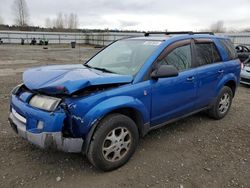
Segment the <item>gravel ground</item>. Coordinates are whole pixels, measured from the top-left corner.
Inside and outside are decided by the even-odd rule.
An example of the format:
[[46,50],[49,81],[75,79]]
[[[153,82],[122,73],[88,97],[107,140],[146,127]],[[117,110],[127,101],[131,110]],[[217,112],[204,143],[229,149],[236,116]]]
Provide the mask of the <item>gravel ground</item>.
[[44,49],[40,46],[28,46],[0,45],[0,150],[0,187],[96,187],[108,188],[117,187],[174,187],[178,188],[225,187],[250,187],[250,125],[249,121],[250,109],[250,87],[242,86],[239,87],[230,111],[228,115],[220,121],[216,121],[209,118],[203,113],[198,114],[151,132],[145,137],[141,139],[137,150],[133,157],[126,165],[115,171],[104,173],[97,170],[88,162],[86,158],[80,154],[69,154],[51,150],[47,151],[39,149],[17,136],[11,129],[7,120],[9,107],[9,95],[11,88],[21,82],[21,74],[26,68],[50,64],[60,64],[79,63],[79,57],[84,60],[99,50],[88,46],[72,49],[67,46],[49,46],[49,49]]

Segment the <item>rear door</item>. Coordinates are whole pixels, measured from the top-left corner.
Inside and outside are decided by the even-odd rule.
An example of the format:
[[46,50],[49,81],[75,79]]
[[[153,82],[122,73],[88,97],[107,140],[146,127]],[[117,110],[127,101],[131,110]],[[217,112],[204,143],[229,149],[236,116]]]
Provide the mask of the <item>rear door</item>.
[[216,92],[216,87],[220,81],[223,77],[225,69],[224,64],[217,48],[214,42],[210,39],[197,39],[199,40],[194,40],[195,46],[195,61],[197,68],[196,67],[197,75],[197,93],[196,108],[199,109],[205,107],[211,103],[215,98],[217,93]]

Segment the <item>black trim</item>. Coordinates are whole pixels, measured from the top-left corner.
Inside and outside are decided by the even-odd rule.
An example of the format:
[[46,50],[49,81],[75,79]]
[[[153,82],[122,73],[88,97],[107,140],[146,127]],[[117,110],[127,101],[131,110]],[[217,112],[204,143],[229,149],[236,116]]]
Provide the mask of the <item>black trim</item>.
[[93,137],[95,131],[100,121],[100,119],[103,119],[101,118],[99,119],[94,120],[94,122],[92,122],[92,126],[89,131],[87,135],[84,140],[84,142],[82,146],[82,153],[86,155],[88,153],[89,147]]
[[191,47],[191,67],[189,68],[196,68],[197,67],[196,54],[195,44],[194,39],[191,39],[191,45],[190,43]]
[[17,135],[18,133],[17,126],[9,116],[8,120],[12,128]]
[[149,128],[148,132],[149,131],[156,129],[157,129],[166,125],[180,120],[181,119],[183,119],[190,116],[202,111],[209,109],[209,106],[202,108],[198,110],[196,110],[190,113],[184,115],[180,117],[176,118],[170,120],[154,126]]
[[171,123],[175,122],[190,116],[200,112],[203,111],[204,111],[210,108],[210,106],[206,106],[206,107],[199,109],[189,113],[177,118],[174,118],[170,120],[159,124],[151,127],[150,124],[151,123],[145,123],[143,127],[142,134],[143,132],[142,136],[143,138],[146,134],[147,136],[147,133],[151,131],[167,125]]

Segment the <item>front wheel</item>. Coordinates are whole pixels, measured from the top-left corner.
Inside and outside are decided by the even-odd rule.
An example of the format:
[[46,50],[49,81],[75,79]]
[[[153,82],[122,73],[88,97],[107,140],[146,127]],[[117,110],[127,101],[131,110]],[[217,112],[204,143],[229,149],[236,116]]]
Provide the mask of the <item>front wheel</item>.
[[230,87],[226,86],[224,86],[221,90],[214,105],[209,110],[209,116],[213,118],[218,120],[223,118],[224,117],[225,117],[229,110],[231,106],[233,95],[233,93]]
[[87,156],[90,162],[96,167],[102,170],[107,171],[116,169],[124,164],[128,161],[135,151],[138,143],[139,135],[137,127],[133,120],[128,117],[121,114],[111,114],[102,120],[98,126],[97,130],[95,132],[92,140],[90,144],[89,151],[87,152]]

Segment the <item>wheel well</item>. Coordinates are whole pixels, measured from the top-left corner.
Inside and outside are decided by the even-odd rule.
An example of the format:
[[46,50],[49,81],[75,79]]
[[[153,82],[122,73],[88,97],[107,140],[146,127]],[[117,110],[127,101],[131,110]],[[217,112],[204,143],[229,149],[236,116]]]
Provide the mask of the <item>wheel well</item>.
[[120,108],[122,109],[117,109],[112,111],[107,114],[108,115],[114,113],[119,113],[129,117],[134,121],[137,126],[140,136],[143,136],[143,133],[144,129],[143,131],[144,124],[143,119],[141,113],[136,110],[132,108]]
[[112,111],[106,114],[97,121],[93,124],[95,124],[91,129],[86,138],[85,141],[83,148],[83,153],[87,154],[91,140],[97,128],[99,123],[101,120],[102,119],[111,114],[116,113],[122,114],[131,118],[135,123],[138,129],[139,134],[142,138],[146,133],[145,131],[149,131],[144,128],[144,122],[142,116],[140,112],[132,108],[121,108]]
[[236,87],[236,83],[232,80],[229,81],[224,85],[230,87],[233,93],[233,97],[235,95]]

